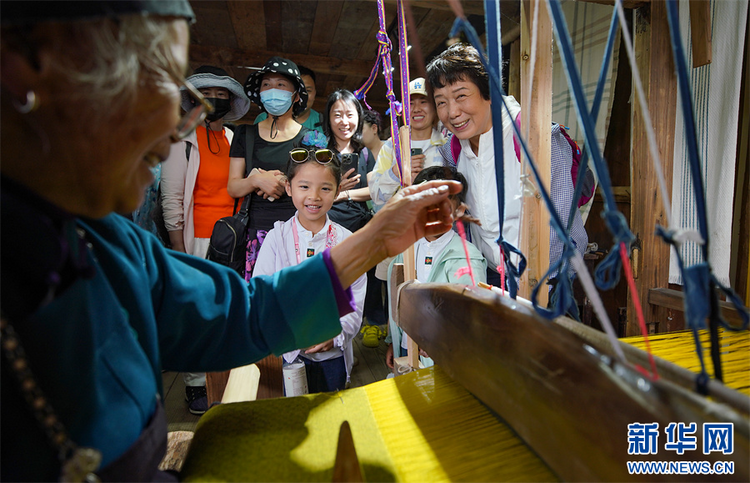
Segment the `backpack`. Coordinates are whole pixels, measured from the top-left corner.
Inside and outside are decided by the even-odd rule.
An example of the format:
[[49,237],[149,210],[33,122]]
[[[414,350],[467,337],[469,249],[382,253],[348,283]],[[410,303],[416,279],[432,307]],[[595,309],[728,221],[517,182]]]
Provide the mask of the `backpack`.
[[[246,238],[249,221],[249,211],[251,196],[249,193],[244,200],[238,213],[237,210],[239,199],[235,199],[234,215],[219,219],[215,224],[210,239],[206,258],[233,269],[241,276],[245,276],[247,242]],[[249,174],[248,155],[252,158],[254,143],[254,134],[258,128],[254,126],[246,126],[246,175]]]
[[[215,224],[211,235],[206,258],[235,270],[239,275],[244,277],[246,261],[246,236],[249,219],[249,204],[250,196],[246,196],[240,211],[231,216],[221,218]],[[238,200],[235,200],[235,211],[237,204]]]
[[[570,146],[572,153],[572,158],[571,175],[574,188],[578,178],[579,165],[582,157],[582,152],[577,143],[568,135],[566,126],[560,125],[560,131]],[[591,168],[587,165],[587,170],[582,181],[583,185],[577,207],[579,208],[587,204],[594,194],[596,186],[595,176]]]
[[[576,142],[568,135],[565,127],[560,124],[560,131],[563,136],[571,147],[572,155],[571,177],[574,188],[576,185],[577,177],[582,156],[582,152]],[[580,197],[577,206],[579,208],[585,205],[593,197],[596,186],[595,176],[591,168],[587,166],[587,171],[583,180],[583,185]],[[450,152],[456,164],[458,163],[460,153],[462,148],[459,140],[456,136],[452,136],[450,142]],[[521,151],[519,143],[514,135],[513,139],[516,156],[520,163],[521,158]],[[520,115],[517,115],[515,122],[520,130]]]

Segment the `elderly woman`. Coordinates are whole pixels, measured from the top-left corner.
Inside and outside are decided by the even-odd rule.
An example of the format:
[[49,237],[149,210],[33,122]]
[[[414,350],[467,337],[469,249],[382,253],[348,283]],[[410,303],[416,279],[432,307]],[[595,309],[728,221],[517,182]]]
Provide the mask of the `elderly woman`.
[[171,143],[188,135],[205,114],[207,101],[193,88],[197,107],[179,119],[180,87],[187,85],[182,74],[187,68],[189,27],[193,14],[186,1],[0,2],[2,26],[0,63],[2,172],[1,319],[3,355],[1,389],[2,458],[1,480],[79,481],[94,472],[103,479],[130,481],[164,478],[156,469],[165,449],[166,425],[161,400],[161,370],[194,371],[223,370],[331,338],[341,331],[339,317],[351,310],[349,284],[385,256],[398,254],[420,237],[449,229],[452,221],[447,196],[459,186],[433,184],[414,189],[385,209],[366,227],[342,243],[304,263],[269,277],[257,277],[248,284],[230,269],[190,255],[164,249],[155,237],[114,212],[129,213],[141,203],[144,190],[152,181],[151,168],[168,156]]

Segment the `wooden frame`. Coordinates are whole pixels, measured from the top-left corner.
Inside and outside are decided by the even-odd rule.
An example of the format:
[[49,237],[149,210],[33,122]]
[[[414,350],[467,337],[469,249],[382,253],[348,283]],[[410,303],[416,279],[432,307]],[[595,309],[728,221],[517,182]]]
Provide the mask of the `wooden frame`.
[[[449,284],[409,284],[401,290],[399,302],[399,324],[423,347],[448,375],[499,414],[536,453],[565,481],[637,481],[638,477],[628,473],[626,462],[634,458],[628,454],[627,427],[634,422],[658,422],[661,429],[675,421],[707,422],[716,421],[733,421],[735,430],[733,455],[714,455],[719,459],[731,458],[735,464],[735,474],[711,477],[729,481],[746,480],[750,471],[750,461],[745,457],[750,450],[747,396],[722,387],[712,394],[721,404],[700,396],[680,384],[694,380],[678,368],[668,377],[662,372],[660,380],[648,380],[631,367],[617,362],[609,344],[601,333],[566,318],[566,323],[585,337],[562,325],[543,319],[523,303],[481,288],[470,288]],[[657,455],[638,455],[641,460],[709,460],[712,455],[661,453]],[[714,387],[723,386],[714,381]],[[684,480],[684,475],[674,479]]]
[[[669,263],[670,247],[655,234],[656,224],[667,226],[667,216],[657,182],[657,177],[650,154],[643,116],[635,100],[637,95],[634,90],[633,96],[631,174],[632,199],[638,201],[631,204],[630,227],[637,240],[632,257],[639,300],[644,301],[648,299],[648,291],[653,288],[668,288]],[[634,50],[646,94],[648,107],[654,128],[667,188],[671,195],[677,87],[673,64],[665,2],[654,2],[635,11],[634,28]],[[640,334],[632,296],[628,294],[626,336]],[[644,314],[647,323],[666,319],[665,313],[657,307],[644,305]]]
[[[534,15],[534,2],[523,0],[521,11],[521,91],[522,133],[527,140],[530,152],[534,159],[545,189],[549,190],[551,174],[551,125],[552,91],[552,25],[545,5],[540,3],[537,32],[537,49],[533,75],[534,85],[530,97],[525,87],[529,81],[531,65],[531,32]],[[549,249],[550,217],[538,191],[533,197],[524,197],[519,249],[527,256],[527,270],[520,280],[519,295],[530,299],[532,290],[540,283],[549,266]],[[547,306],[548,290],[540,290],[538,300],[540,305]],[[522,162],[524,173],[532,179],[531,171],[526,162]],[[526,125],[530,126],[528,132],[523,132]]]

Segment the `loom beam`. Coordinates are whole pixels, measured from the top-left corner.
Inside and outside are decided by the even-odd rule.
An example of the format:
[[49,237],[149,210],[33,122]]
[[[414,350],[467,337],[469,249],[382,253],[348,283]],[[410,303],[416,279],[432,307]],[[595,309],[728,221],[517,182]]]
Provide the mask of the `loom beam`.
[[[712,480],[749,481],[750,425],[746,417],[724,404],[707,400],[663,378],[652,383],[628,366],[613,362],[611,357],[596,350],[582,338],[560,325],[544,320],[526,306],[488,290],[445,284],[408,284],[401,289],[398,304],[400,326],[453,378],[500,415],[519,435],[564,481],[641,481],[643,476],[628,474],[626,461],[735,461],[734,475],[711,475]],[[718,453],[702,454],[699,435],[699,449],[680,455],[664,449],[664,429],[672,422],[697,422],[699,433],[703,422],[734,422],[734,452],[731,456]],[[658,423],[661,436],[657,455],[628,455],[628,423]],[[661,480],[697,481],[706,479],[705,475],[658,475]]]

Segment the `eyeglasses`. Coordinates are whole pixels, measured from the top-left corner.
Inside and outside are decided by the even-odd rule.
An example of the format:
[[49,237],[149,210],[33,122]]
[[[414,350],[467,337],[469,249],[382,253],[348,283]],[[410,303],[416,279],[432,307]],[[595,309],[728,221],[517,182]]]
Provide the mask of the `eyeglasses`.
[[174,143],[182,140],[195,130],[200,123],[206,118],[207,114],[214,111],[214,107],[183,75],[176,72],[172,69],[162,66],[152,59],[150,55],[141,55],[141,61],[146,69],[157,74],[165,74],[171,78],[173,82],[179,86],[184,87],[193,100],[194,107],[188,110],[181,118],[174,131],[170,136],[171,141]]
[[329,149],[317,149],[295,148],[290,151],[290,159],[294,162],[299,164],[305,162],[309,159],[312,158],[320,164],[325,165],[331,162],[334,158],[333,152]]
[[182,84],[194,101],[194,106],[185,113],[180,120],[171,137],[172,141],[176,142],[183,139],[196,129],[199,124],[205,119],[208,113],[213,112],[214,108],[212,104],[186,79],[170,74],[177,84]]

